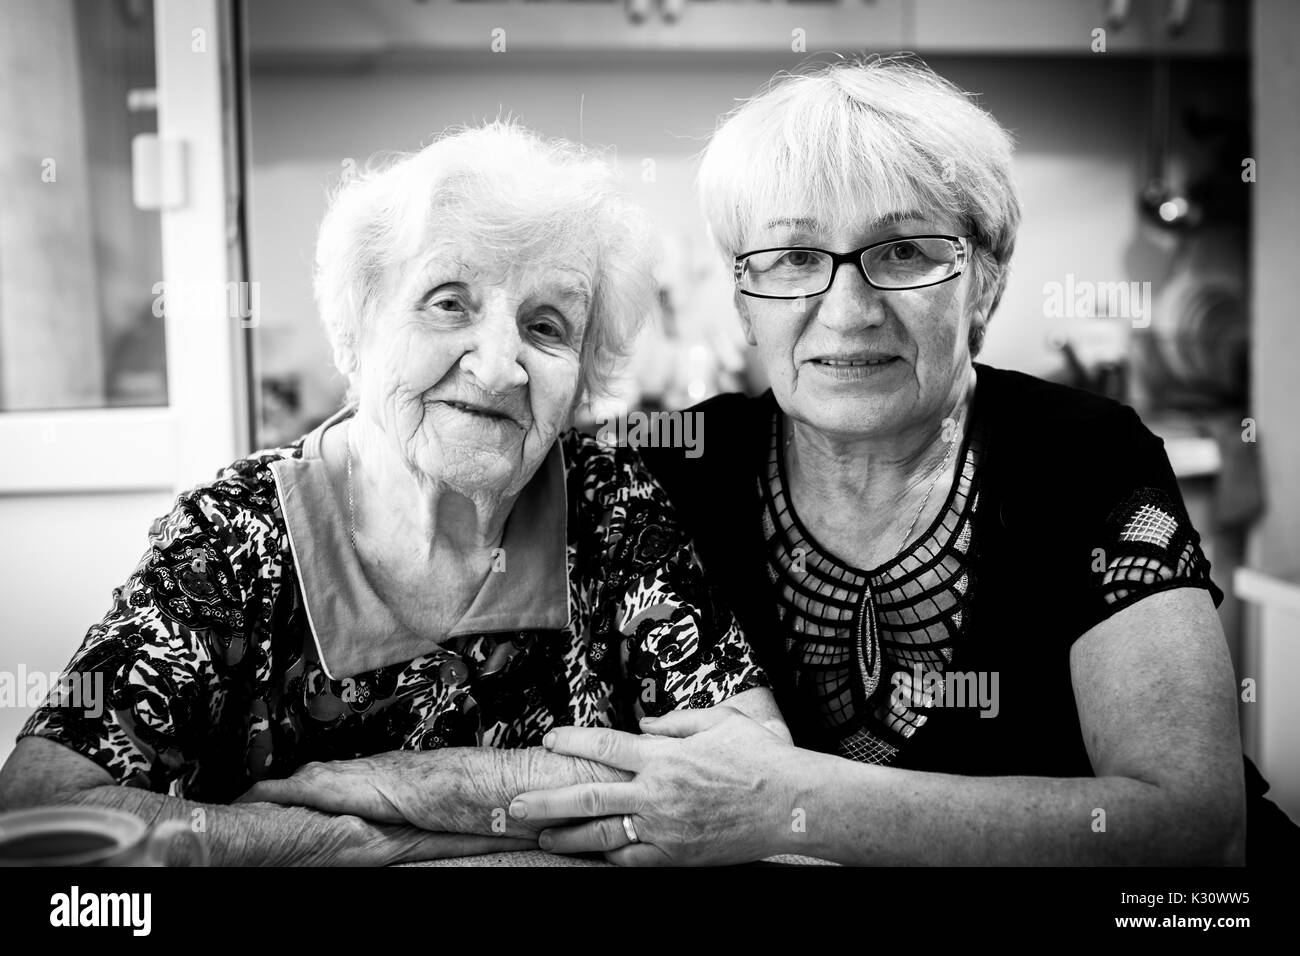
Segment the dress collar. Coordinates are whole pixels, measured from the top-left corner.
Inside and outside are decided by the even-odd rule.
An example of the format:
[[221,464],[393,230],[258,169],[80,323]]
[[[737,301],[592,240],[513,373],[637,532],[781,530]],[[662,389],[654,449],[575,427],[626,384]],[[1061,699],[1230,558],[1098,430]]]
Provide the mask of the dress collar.
[[371,587],[351,545],[346,514],[333,491],[320,450],[324,432],[354,413],[349,407],[332,416],[304,438],[301,457],[278,460],[271,465],[310,626],[323,670],[334,681],[411,660],[434,652],[444,641],[468,635],[493,632],[562,629],[569,621],[567,555],[567,501],[563,453],[557,440],[515,503],[503,531],[501,563],[485,578],[469,609],[448,633],[435,640],[412,634],[403,627]]

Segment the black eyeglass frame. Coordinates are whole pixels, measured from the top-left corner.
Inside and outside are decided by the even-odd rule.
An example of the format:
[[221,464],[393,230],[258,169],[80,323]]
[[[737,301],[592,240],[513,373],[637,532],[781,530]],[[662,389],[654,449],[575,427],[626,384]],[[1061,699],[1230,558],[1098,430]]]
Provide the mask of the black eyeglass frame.
[[[734,258],[733,279],[739,292],[744,295],[757,298],[790,301],[823,294],[831,289],[840,266],[850,262],[856,262],[860,275],[870,287],[883,291],[902,291],[931,287],[959,277],[963,272],[970,259],[969,237],[934,234],[901,236],[876,242],[850,252],[838,253],[816,247],[804,246],[783,246],[752,250],[739,254]],[[953,274],[941,279],[916,285],[902,286],[881,286],[872,281],[868,275],[863,261],[865,254],[872,249],[889,244],[921,239],[943,239],[953,242],[959,251],[959,260],[957,269]],[[832,269],[825,287],[816,292],[811,292],[794,295],[772,295],[753,292],[739,287],[745,259],[753,255],[776,251],[807,251],[829,256],[832,261]]]

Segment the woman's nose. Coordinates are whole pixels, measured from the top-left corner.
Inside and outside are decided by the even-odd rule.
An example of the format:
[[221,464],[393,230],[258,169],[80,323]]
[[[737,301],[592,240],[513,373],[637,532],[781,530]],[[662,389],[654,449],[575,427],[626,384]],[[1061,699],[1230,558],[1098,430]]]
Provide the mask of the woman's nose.
[[462,357],[460,364],[462,370],[470,374],[483,389],[494,392],[506,392],[524,385],[528,380],[527,372],[520,363],[521,341],[512,313],[510,316],[488,315],[474,329],[472,346]]
[[885,320],[884,293],[868,284],[855,263],[844,263],[838,270],[829,289],[816,299],[816,318],[823,324],[839,330],[846,331],[883,324]]

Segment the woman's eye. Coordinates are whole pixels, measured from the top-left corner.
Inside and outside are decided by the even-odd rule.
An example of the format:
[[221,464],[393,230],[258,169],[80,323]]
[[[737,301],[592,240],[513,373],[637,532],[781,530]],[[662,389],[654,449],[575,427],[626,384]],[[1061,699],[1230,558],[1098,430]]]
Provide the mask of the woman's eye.
[[427,304],[426,308],[438,312],[464,312],[464,305],[460,300],[451,296],[441,296],[430,300]]
[[806,251],[798,250],[794,250],[784,254],[779,264],[794,267],[802,267],[808,265],[812,260],[812,254]]
[[907,242],[902,242],[889,247],[889,256],[900,261],[906,261],[916,257],[919,251],[913,243]]
[[547,318],[540,318],[532,320],[528,327],[535,335],[550,341],[557,341],[563,338],[563,328],[557,321]]

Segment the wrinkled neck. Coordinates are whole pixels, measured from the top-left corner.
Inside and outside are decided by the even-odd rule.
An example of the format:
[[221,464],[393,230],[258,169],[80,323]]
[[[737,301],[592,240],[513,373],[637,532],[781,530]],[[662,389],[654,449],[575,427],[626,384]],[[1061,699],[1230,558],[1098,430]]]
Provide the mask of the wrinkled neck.
[[358,538],[394,544],[403,552],[413,552],[430,560],[437,554],[476,555],[500,546],[508,517],[519,494],[489,490],[468,495],[411,467],[382,432],[374,426],[354,417],[344,430],[342,453],[345,460],[351,453],[350,512]]

